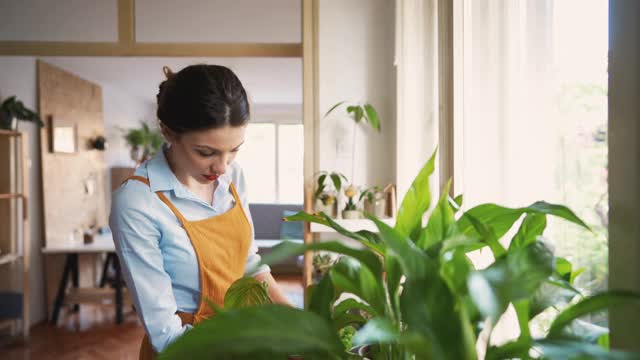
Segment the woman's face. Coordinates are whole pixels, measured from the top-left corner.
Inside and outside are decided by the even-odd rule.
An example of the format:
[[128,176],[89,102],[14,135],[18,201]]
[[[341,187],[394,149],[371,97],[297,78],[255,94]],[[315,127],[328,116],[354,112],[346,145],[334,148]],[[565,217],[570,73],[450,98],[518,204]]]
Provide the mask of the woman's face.
[[246,125],[238,127],[227,126],[220,128],[190,132],[178,135],[168,134],[165,130],[165,135],[171,144],[171,159],[176,172],[193,178],[200,183],[207,184],[216,180],[218,176],[222,175],[227,171],[227,167],[234,159],[245,139]]

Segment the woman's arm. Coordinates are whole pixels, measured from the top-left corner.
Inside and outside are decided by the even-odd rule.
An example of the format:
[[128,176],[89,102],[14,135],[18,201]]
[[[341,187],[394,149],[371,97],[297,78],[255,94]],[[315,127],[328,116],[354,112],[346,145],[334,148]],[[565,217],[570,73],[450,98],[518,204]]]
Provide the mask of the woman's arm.
[[[127,191],[127,194],[121,193],[113,198],[110,222],[117,253],[121,264],[125,281],[134,301],[138,315],[141,320],[155,350],[160,352],[169,344],[184,333],[190,326],[182,326],[182,322],[176,314],[177,308],[170,277],[163,268],[163,258],[159,245],[161,234],[159,229],[145,207],[150,201],[134,191]],[[126,185],[136,187],[136,183]],[[142,187],[141,191],[149,191]]]
[[275,303],[285,305],[292,307],[295,307],[293,303],[287,297],[282,289],[277,283],[270,272],[263,272],[254,276],[255,279],[262,282],[266,282],[268,286],[268,291],[271,298]]

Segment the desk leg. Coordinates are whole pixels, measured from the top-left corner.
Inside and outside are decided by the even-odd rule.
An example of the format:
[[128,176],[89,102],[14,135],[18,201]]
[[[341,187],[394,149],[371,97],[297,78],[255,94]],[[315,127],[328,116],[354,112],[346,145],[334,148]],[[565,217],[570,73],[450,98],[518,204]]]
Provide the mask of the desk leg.
[[115,254],[109,253],[108,253],[105,259],[103,266],[103,268],[100,281],[100,288],[103,288],[106,284],[108,276],[107,276],[110,264],[114,255]]
[[57,323],[61,307],[64,303],[64,299],[69,276],[72,271],[74,260],[78,258],[76,254],[67,254],[66,256],[63,274],[60,282],[54,305],[51,321],[52,324],[56,325]]
[[[79,258],[78,254],[73,254],[73,258],[74,258],[73,262],[72,279],[72,285],[76,290],[79,286]],[[74,304],[73,309],[74,313],[79,311],[79,304]]]
[[112,260],[114,265],[115,271],[115,294],[116,316],[116,323],[120,325],[123,321],[123,300],[122,291],[123,283],[121,269],[120,265],[119,260],[117,256],[113,256]]

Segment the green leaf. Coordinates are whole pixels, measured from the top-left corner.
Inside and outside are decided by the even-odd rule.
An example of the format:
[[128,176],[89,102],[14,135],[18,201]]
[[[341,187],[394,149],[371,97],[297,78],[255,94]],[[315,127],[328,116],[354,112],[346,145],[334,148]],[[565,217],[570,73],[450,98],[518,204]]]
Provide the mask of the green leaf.
[[385,312],[385,295],[379,279],[374,276],[372,272],[358,261],[350,257],[341,257],[334,265],[329,272],[336,290],[336,296],[343,292],[351,293],[357,296],[373,308],[377,314],[381,314]]
[[576,319],[564,328],[558,338],[570,340],[576,340],[592,344],[596,344],[607,337],[609,333],[609,329],[605,327],[600,326],[578,319]]
[[463,195],[461,194],[452,199],[450,199],[453,203],[452,205],[456,213],[462,207],[463,199]]
[[[519,208],[510,208],[504,207],[494,204],[481,204],[471,209],[465,213],[481,222],[490,226],[494,229],[496,237],[498,240],[507,232],[520,217],[523,213],[530,214],[545,214],[559,217],[590,230],[588,226],[569,209],[564,206],[539,201],[527,207]],[[465,234],[479,236],[475,230],[469,216],[462,216],[458,221],[458,229]]]
[[224,298],[224,309],[231,309],[269,304],[273,303],[269,295],[265,284],[264,284],[252,277],[244,277],[234,282],[227,291]]
[[335,293],[331,277],[325,274],[318,284],[312,286],[312,290],[310,290],[310,298],[308,306],[308,310],[315,313],[327,321],[332,321],[331,306],[335,298]]
[[595,359],[636,360],[640,358],[640,354],[631,353],[619,351],[609,351],[597,345],[588,344],[583,342],[566,340],[553,340],[545,339],[533,342],[534,348],[544,359],[555,360],[578,359]]
[[391,303],[393,308],[396,312],[399,305],[400,287],[400,283],[402,275],[403,275],[401,266],[395,254],[388,254],[385,258],[386,281],[387,285],[387,290],[389,294]]
[[449,203],[449,191],[451,184],[451,180],[449,180],[444,187],[441,193],[441,197],[436,205],[429,218],[427,226],[421,231],[417,244],[418,247],[424,250],[428,249],[434,245],[440,243],[447,238],[453,231],[453,227],[455,223],[454,212]]
[[566,220],[582,227],[590,231],[591,231],[590,227],[582,220],[571,210],[565,206],[562,205],[552,204],[543,201],[539,201],[526,208],[526,212],[532,211],[536,211],[542,214],[547,214],[562,218]]
[[580,294],[577,290],[573,289],[568,283],[561,280],[554,280],[546,279],[536,291],[531,298],[529,311],[531,319],[550,307],[555,307],[557,308],[568,304],[575,296]]
[[404,274],[407,278],[424,279],[430,274],[436,273],[436,267],[432,260],[427,257],[414,243],[400,232],[374,217],[369,215],[365,215],[374,222],[379,230],[381,237],[387,247],[387,255],[391,252],[395,255],[402,268]]
[[333,311],[334,316],[338,316],[344,313],[355,310],[360,310],[365,312],[371,316],[376,316],[377,314],[375,310],[372,307],[365,303],[352,298],[348,298],[341,301],[334,306]]
[[283,218],[284,221],[303,221],[321,224],[322,225],[329,226],[329,224],[326,220],[326,217],[321,214],[318,215],[314,214],[310,214],[303,211],[290,216]]
[[356,249],[345,245],[336,241],[329,241],[310,244],[304,244],[284,241],[272,248],[269,254],[262,257],[262,264],[274,264],[289,258],[292,256],[302,254],[307,251],[327,251],[351,257],[362,263],[377,279],[381,279],[383,270],[381,260],[372,252],[366,249]]
[[370,104],[369,105],[368,103],[364,105],[364,109],[366,113],[366,117],[373,128],[379,131],[381,131],[381,129],[379,117],[377,112],[374,107]]
[[561,335],[562,330],[574,320],[585,315],[618,306],[632,303],[640,306],[640,295],[628,291],[614,290],[587,297],[575,304],[563,310],[555,319],[551,325],[549,331],[548,338],[553,338]]
[[506,251],[502,245],[498,240],[499,238],[496,234],[493,227],[482,222],[469,213],[466,213],[462,216],[469,219],[475,230],[479,235],[481,241],[487,244],[490,248],[496,260],[502,257],[506,254]]
[[231,356],[235,359],[254,359],[257,353],[262,358],[280,358],[294,353],[313,358],[339,359],[344,351],[344,347],[329,323],[313,313],[279,305],[266,305],[262,307],[252,307],[220,312],[213,317],[198,324],[192,329],[186,332],[172,343],[159,355],[159,359],[207,359]]
[[474,266],[466,255],[464,249],[457,249],[455,250],[446,252],[441,256],[440,263],[440,272],[441,276],[447,283],[452,291],[453,292],[461,296],[467,294],[467,279],[470,273],[474,270]]
[[338,192],[340,192],[342,183],[341,178],[338,174],[332,172],[330,176],[335,188]]
[[372,238],[369,233],[361,231],[353,232],[347,230],[327,215],[323,213],[321,215],[326,223],[330,227],[340,234],[355,240],[361,244],[372,250],[378,254],[383,256],[386,250],[383,245],[379,242],[371,242]]
[[488,360],[517,359],[525,359],[529,357],[529,350],[533,344],[532,340],[529,338],[519,338],[518,340],[512,341],[502,345],[498,346],[491,346],[487,351],[485,359]]
[[531,337],[529,325],[530,316],[529,314],[530,300],[525,298],[514,302],[513,304],[516,312],[519,326],[520,330],[520,338],[529,338]]
[[540,241],[523,248],[513,250],[484,270],[477,271],[471,274],[467,284],[471,297],[483,315],[490,317],[493,321],[497,321],[499,317],[506,309],[509,303],[528,298],[538,289],[542,282],[552,274],[553,268],[553,253]]
[[355,107],[354,116],[354,120],[358,123],[361,121],[364,116],[364,112],[361,106],[357,106]]
[[538,237],[542,235],[547,225],[546,219],[546,215],[537,213],[530,213],[532,214],[527,214],[522,222],[518,231],[514,236],[509,246],[509,249],[527,246],[527,245],[536,241]]
[[431,196],[429,178],[433,174],[435,167],[435,158],[438,150],[435,150],[430,158],[415,178],[403,199],[397,215],[395,229],[405,236],[410,237],[412,240],[417,241],[422,225],[422,219],[423,215],[429,208],[431,201]]
[[572,269],[572,265],[567,259],[560,257],[556,257],[556,271],[565,281],[570,282],[571,280]]
[[345,103],[345,101],[341,101],[334,105],[328,110],[324,116],[325,119],[333,110],[334,110],[341,105]]
[[371,344],[386,344],[395,343],[399,340],[400,334],[399,330],[386,318],[374,318],[369,321],[361,330],[357,332],[353,339],[353,345],[356,346]]

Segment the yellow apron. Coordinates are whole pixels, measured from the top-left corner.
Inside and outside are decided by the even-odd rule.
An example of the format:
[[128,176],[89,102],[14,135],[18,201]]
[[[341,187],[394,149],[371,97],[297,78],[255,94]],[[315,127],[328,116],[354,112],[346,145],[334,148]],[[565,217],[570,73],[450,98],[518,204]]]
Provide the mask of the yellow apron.
[[[214,311],[210,307],[205,300],[206,299],[223,308],[225,293],[232,283],[244,275],[248,253],[251,242],[251,226],[244,211],[234,184],[230,183],[230,189],[235,201],[232,209],[223,214],[197,221],[190,221],[186,219],[164,194],[158,191],[157,195],[172,211],[182,224],[191,242],[195,252],[198,264],[201,290],[200,301],[197,311],[193,314],[178,312],[183,324],[195,324],[214,315]],[[146,334],[142,341],[139,357],[140,360],[150,360],[155,358],[156,354]],[[138,176],[132,176],[127,180],[137,180],[149,185],[148,179]]]

